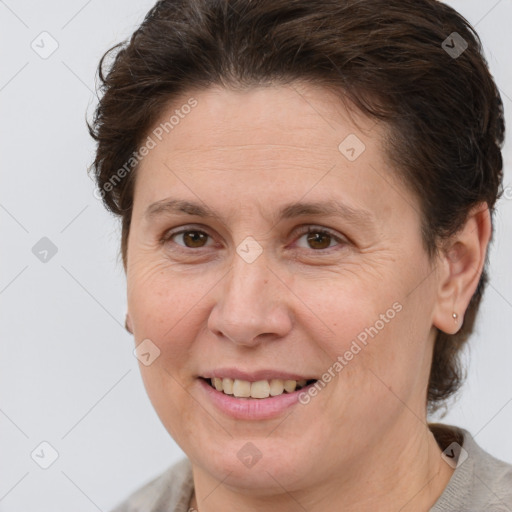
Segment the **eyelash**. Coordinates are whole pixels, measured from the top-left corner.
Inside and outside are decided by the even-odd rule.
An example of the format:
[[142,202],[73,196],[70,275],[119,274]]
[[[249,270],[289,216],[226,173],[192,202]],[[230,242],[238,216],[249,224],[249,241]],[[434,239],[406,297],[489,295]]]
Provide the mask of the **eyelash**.
[[[347,245],[348,241],[336,235],[328,229],[311,225],[304,228],[300,229],[296,236],[301,237],[309,233],[316,233],[329,236],[341,246]],[[189,226],[174,232],[166,232],[160,240],[161,245],[171,242],[171,238],[178,235],[189,232],[202,233],[212,238],[207,232],[196,228],[192,226]],[[178,248],[177,250],[185,252],[198,251],[205,248],[203,247],[195,249],[193,248],[188,248],[178,244],[176,244]],[[325,253],[330,252],[338,246],[334,246],[323,249],[309,249],[313,252],[318,253]]]

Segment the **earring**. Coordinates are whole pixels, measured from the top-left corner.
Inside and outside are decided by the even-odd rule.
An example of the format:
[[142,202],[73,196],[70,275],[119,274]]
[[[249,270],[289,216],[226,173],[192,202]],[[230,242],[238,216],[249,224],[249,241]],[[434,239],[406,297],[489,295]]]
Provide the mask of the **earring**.
[[452,316],[455,322],[457,322],[458,315],[456,314],[458,313],[453,312]]

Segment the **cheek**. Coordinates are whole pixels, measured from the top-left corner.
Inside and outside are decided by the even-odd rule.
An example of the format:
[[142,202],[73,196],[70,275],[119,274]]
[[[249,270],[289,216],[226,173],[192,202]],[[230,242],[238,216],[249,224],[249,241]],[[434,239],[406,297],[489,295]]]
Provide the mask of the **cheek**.
[[[369,337],[368,330],[375,331],[372,327],[377,323],[377,332],[387,330],[388,325],[393,322],[401,305],[393,306],[401,292],[393,290],[393,283],[382,280],[375,280],[370,273],[362,273],[358,274],[344,271],[326,274],[321,278],[295,280],[294,294],[300,298],[301,309],[304,315],[310,316],[310,322],[303,321],[302,325],[307,327],[314,339],[323,338],[324,342],[331,343],[338,353],[347,349],[350,342],[358,337],[362,341]],[[380,319],[384,314],[384,320]]]
[[325,371],[338,376],[342,374],[343,388],[357,385],[362,393],[374,393],[376,388],[385,386],[378,380],[380,376],[386,385],[407,392],[408,382],[421,372],[424,363],[425,337],[429,330],[425,312],[428,306],[423,300],[423,310],[418,303],[418,295],[409,293],[420,280],[419,270],[408,272],[404,264],[400,269],[389,267],[380,279],[373,279],[373,272],[336,274],[326,275],[325,279],[295,281],[295,292],[305,306],[301,308],[303,316],[300,324],[307,329],[307,337],[322,346]]
[[141,374],[146,391],[155,411],[163,424],[169,433],[178,444],[182,445],[183,440],[191,435],[186,433],[189,428],[196,423],[194,420],[194,403],[187,389],[187,384],[185,379],[167,363],[162,361],[160,356],[151,366],[147,367],[141,368]]
[[135,331],[138,344],[144,339],[148,338],[157,345],[161,352],[160,361],[169,364],[171,368],[176,367],[178,363],[183,366],[190,348],[190,343],[197,335],[197,331],[205,321],[201,317],[206,291],[215,285],[216,279],[209,284],[208,274],[188,273],[176,270],[165,263],[152,263],[139,260],[137,265],[132,266],[128,275],[128,307]]
[[196,336],[200,324],[201,286],[187,285],[188,277],[180,276],[162,264],[140,263],[137,268],[132,268],[128,280],[128,304],[135,331],[137,345],[147,338],[158,347],[159,355],[150,366],[139,364],[144,385],[155,410],[171,435],[178,440],[181,436],[176,417],[180,418],[181,423],[186,422],[189,414],[190,402],[188,388],[193,381],[193,361],[190,356],[191,345]]

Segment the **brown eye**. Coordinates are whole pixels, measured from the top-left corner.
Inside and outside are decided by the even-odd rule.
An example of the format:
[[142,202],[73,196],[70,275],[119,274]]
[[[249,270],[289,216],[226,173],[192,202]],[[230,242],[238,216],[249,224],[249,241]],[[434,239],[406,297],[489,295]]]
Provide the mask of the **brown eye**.
[[203,247],[204,243],[205,243],[208,236],[204,233],[197,231],[187,231],[183,233],[183,239],[187,247],[194,248]]
[[[208,234],[202,231],[189,229],[167,234],[162,241],[165,243],[172,242],[182,248],[199,249],[205,247],[209,236]],[[182,243],[179,243],[174,240],[175,238],[179,240],[178,236],[181,236]]]
[[331,239],[331,235],[325,233],[317,232],[309,232],[307,238],[307,240],[311,247],[315,249],[325,249],[329,247]]
[[[337,245],[344,246],[346,242],[340,237],[333,234],[329,231],[323,228],[316,228],[311,226],[306,229],[308,230],[303,230],[299,239],[305,237],[306,241],[307,247],[302,246],[301,248],[308,248],[317,251],[324,251]],[[338,243],[332,244],[333,241]]]

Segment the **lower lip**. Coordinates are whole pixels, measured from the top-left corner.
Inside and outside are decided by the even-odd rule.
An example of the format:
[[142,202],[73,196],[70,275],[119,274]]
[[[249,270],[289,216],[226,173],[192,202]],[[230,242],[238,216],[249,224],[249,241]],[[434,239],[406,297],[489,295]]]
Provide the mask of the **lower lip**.
[[280,395],[263,399],[245,398],[236,398],[233,396],[224,394],[222,391],[216,391],[205,379],[199,378],[200,385],[205,392],[209,400],[220,410],[224,413],[236,419],[253,420],[263,420],[277,417],[290,407],[298,403],[299,394],[307,391],[314,383],[311,384],[291,393],[284,393]]

